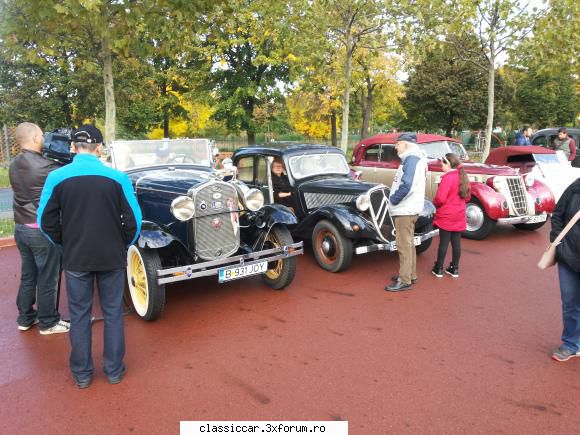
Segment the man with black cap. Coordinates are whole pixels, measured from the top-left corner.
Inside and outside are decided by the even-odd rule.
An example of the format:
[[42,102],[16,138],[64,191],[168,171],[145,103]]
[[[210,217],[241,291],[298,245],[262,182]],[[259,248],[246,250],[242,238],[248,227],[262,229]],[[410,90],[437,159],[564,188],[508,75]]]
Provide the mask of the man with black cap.
[[100,303],[104,318],[104,371],[110,384],[120,383],[126,371],[124,363],[125,346],[122,310],[127,247],[135,242],[140,231],[141,213],[128,175],[102,164],[98,157],[102,150],[103,134],[93,125],[83,125],[72,133],[72,150],[76,155],[72,163],[51,173],[48,177],[43,190],[38,211],[38,223],[42,231],[52,242],[63,246],[63,268],[65,272],[71,324],[70,334],[71,346],[70,364],[73,378],[79,388],[87,388],[92,381],[94,371],[91,346],[92,338],[91,324],[94,280],[98,286]]
[[393,283],[385,287],[385,290],[396,292],[410,289],[417,279],[416,266],[416,253],[413,241],[415,225],[419,215],[423,209],[424,205],[427,165],[427,160],[418,148],[416,134],[412,133],[403,133],[397,139],[395,147],[401,159],[401,163],[395,175],[391,189],[390,198],[389,212],[394,221],[396,233],[396,242],[400,263],[399,274],[392,277]]

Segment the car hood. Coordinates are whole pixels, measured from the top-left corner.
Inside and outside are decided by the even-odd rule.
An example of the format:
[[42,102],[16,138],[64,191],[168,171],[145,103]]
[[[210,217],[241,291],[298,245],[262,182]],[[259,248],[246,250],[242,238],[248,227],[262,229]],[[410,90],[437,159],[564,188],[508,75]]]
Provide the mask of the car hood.
[[[517,175],[518,171],[508,166],[502,166],[478,163],[470,162],[463,162],[463,168],[467,174],[490,175],[499,175],[510,176]],[[430,160],[428,163],[428,167],[429,171],[438,172],[443,172],[441,162],[438,160]]]
[[356,194],[362,194],[378,184],[352,180],[349,178],[336,178],[326,178],[313,180],[301,183],[299,187],[300,191],[311,193],[323,193]]
[[174,169],[152,169],[145,171],[134,172],[129,174],[130,178],[137,189],[143,189],[164,191],[179,194],[185,194],[193,187],[208,181],[210,177],[210,172],[201,170]]

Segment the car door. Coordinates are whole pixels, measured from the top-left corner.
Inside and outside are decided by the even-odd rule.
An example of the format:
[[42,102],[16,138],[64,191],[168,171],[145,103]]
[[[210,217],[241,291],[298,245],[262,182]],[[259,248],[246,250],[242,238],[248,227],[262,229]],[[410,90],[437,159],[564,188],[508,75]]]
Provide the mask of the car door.
[[381,183],[389,187],[392,185],[395,174],[401,162],[396,150],[394,144],[381,144],[380,160],[377,165],[374,182]]
[[364,153],[359,165],[352,167],[356,171],[361,171],[361,180],[372,182],[376,182],[376,174],[377,168],[380,164],[381,154],[381,144],[376,144],[368,146],[365,150],[364,148]]

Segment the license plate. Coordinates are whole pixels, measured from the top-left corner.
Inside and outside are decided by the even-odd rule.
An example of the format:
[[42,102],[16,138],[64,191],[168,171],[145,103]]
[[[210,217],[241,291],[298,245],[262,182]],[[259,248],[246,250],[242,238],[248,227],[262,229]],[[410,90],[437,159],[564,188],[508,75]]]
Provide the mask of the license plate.
[[547,215],[545,214],[540,214],[542,215],[538,215],[530,217],[527,223],[537,223],[546,221],[547,217]]
[[267,261],[263,261],[263,262],[248,264],[241,266],[237,266],[221,269],[219,269],[218,274],[218,279],[220,283],[233,280],[242,278],[253,275],[264,273],[267,271]]
[[[421,244],[421,238],[420,236],[417,236],[413,237],[413,242],[415,246],[417,246]],[[397,250],[397,246],[396,241],[393,241],[391,246],[393,250]]]

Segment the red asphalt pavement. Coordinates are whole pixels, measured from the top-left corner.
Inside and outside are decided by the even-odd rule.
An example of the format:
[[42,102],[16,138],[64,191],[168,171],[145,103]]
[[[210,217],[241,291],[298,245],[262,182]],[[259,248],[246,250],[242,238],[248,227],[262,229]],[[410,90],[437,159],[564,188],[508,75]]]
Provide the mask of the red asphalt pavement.
[[[297,276],[292,286],[282,293],[266,288],[257,277],[220,286],[213,277],[169,288],[166,309],[159,321],[148,324],[131,315],[126,320],[128,374],[120,385],[110,386],[102,373],[102,322],[94,323],[95,380],[89,389],[77,390],[70,376],[68,366],[69,343],[67,335],[40,336],[36,327],[27,332],[17,332],[15,299],[19,273],[19,257],[15,248],[0,249],[0,433],[5,434],[179,434],[179,420],[349,420],[350,434],[419,433],[423,434],[530,433],[571,434],[580,432],[580,357],[561,364],[550,360],[551,350],[560,344],[561,314],[556,270],[541,271],[534,267],[547,240],[548,226],[532,234],[502,226],[484,242],[464,240],[460,279],[433,277],[430,273],[437,244],[418,259],[419,281],[411,292],[395,294],[382,291],[387,279],[397,268],[397,255],[378,253],[356,257],[350,270],[335,275],[320,270],[310,253],[299,259]],[[67,317],[66,298],[61,303],[63,316]]]

